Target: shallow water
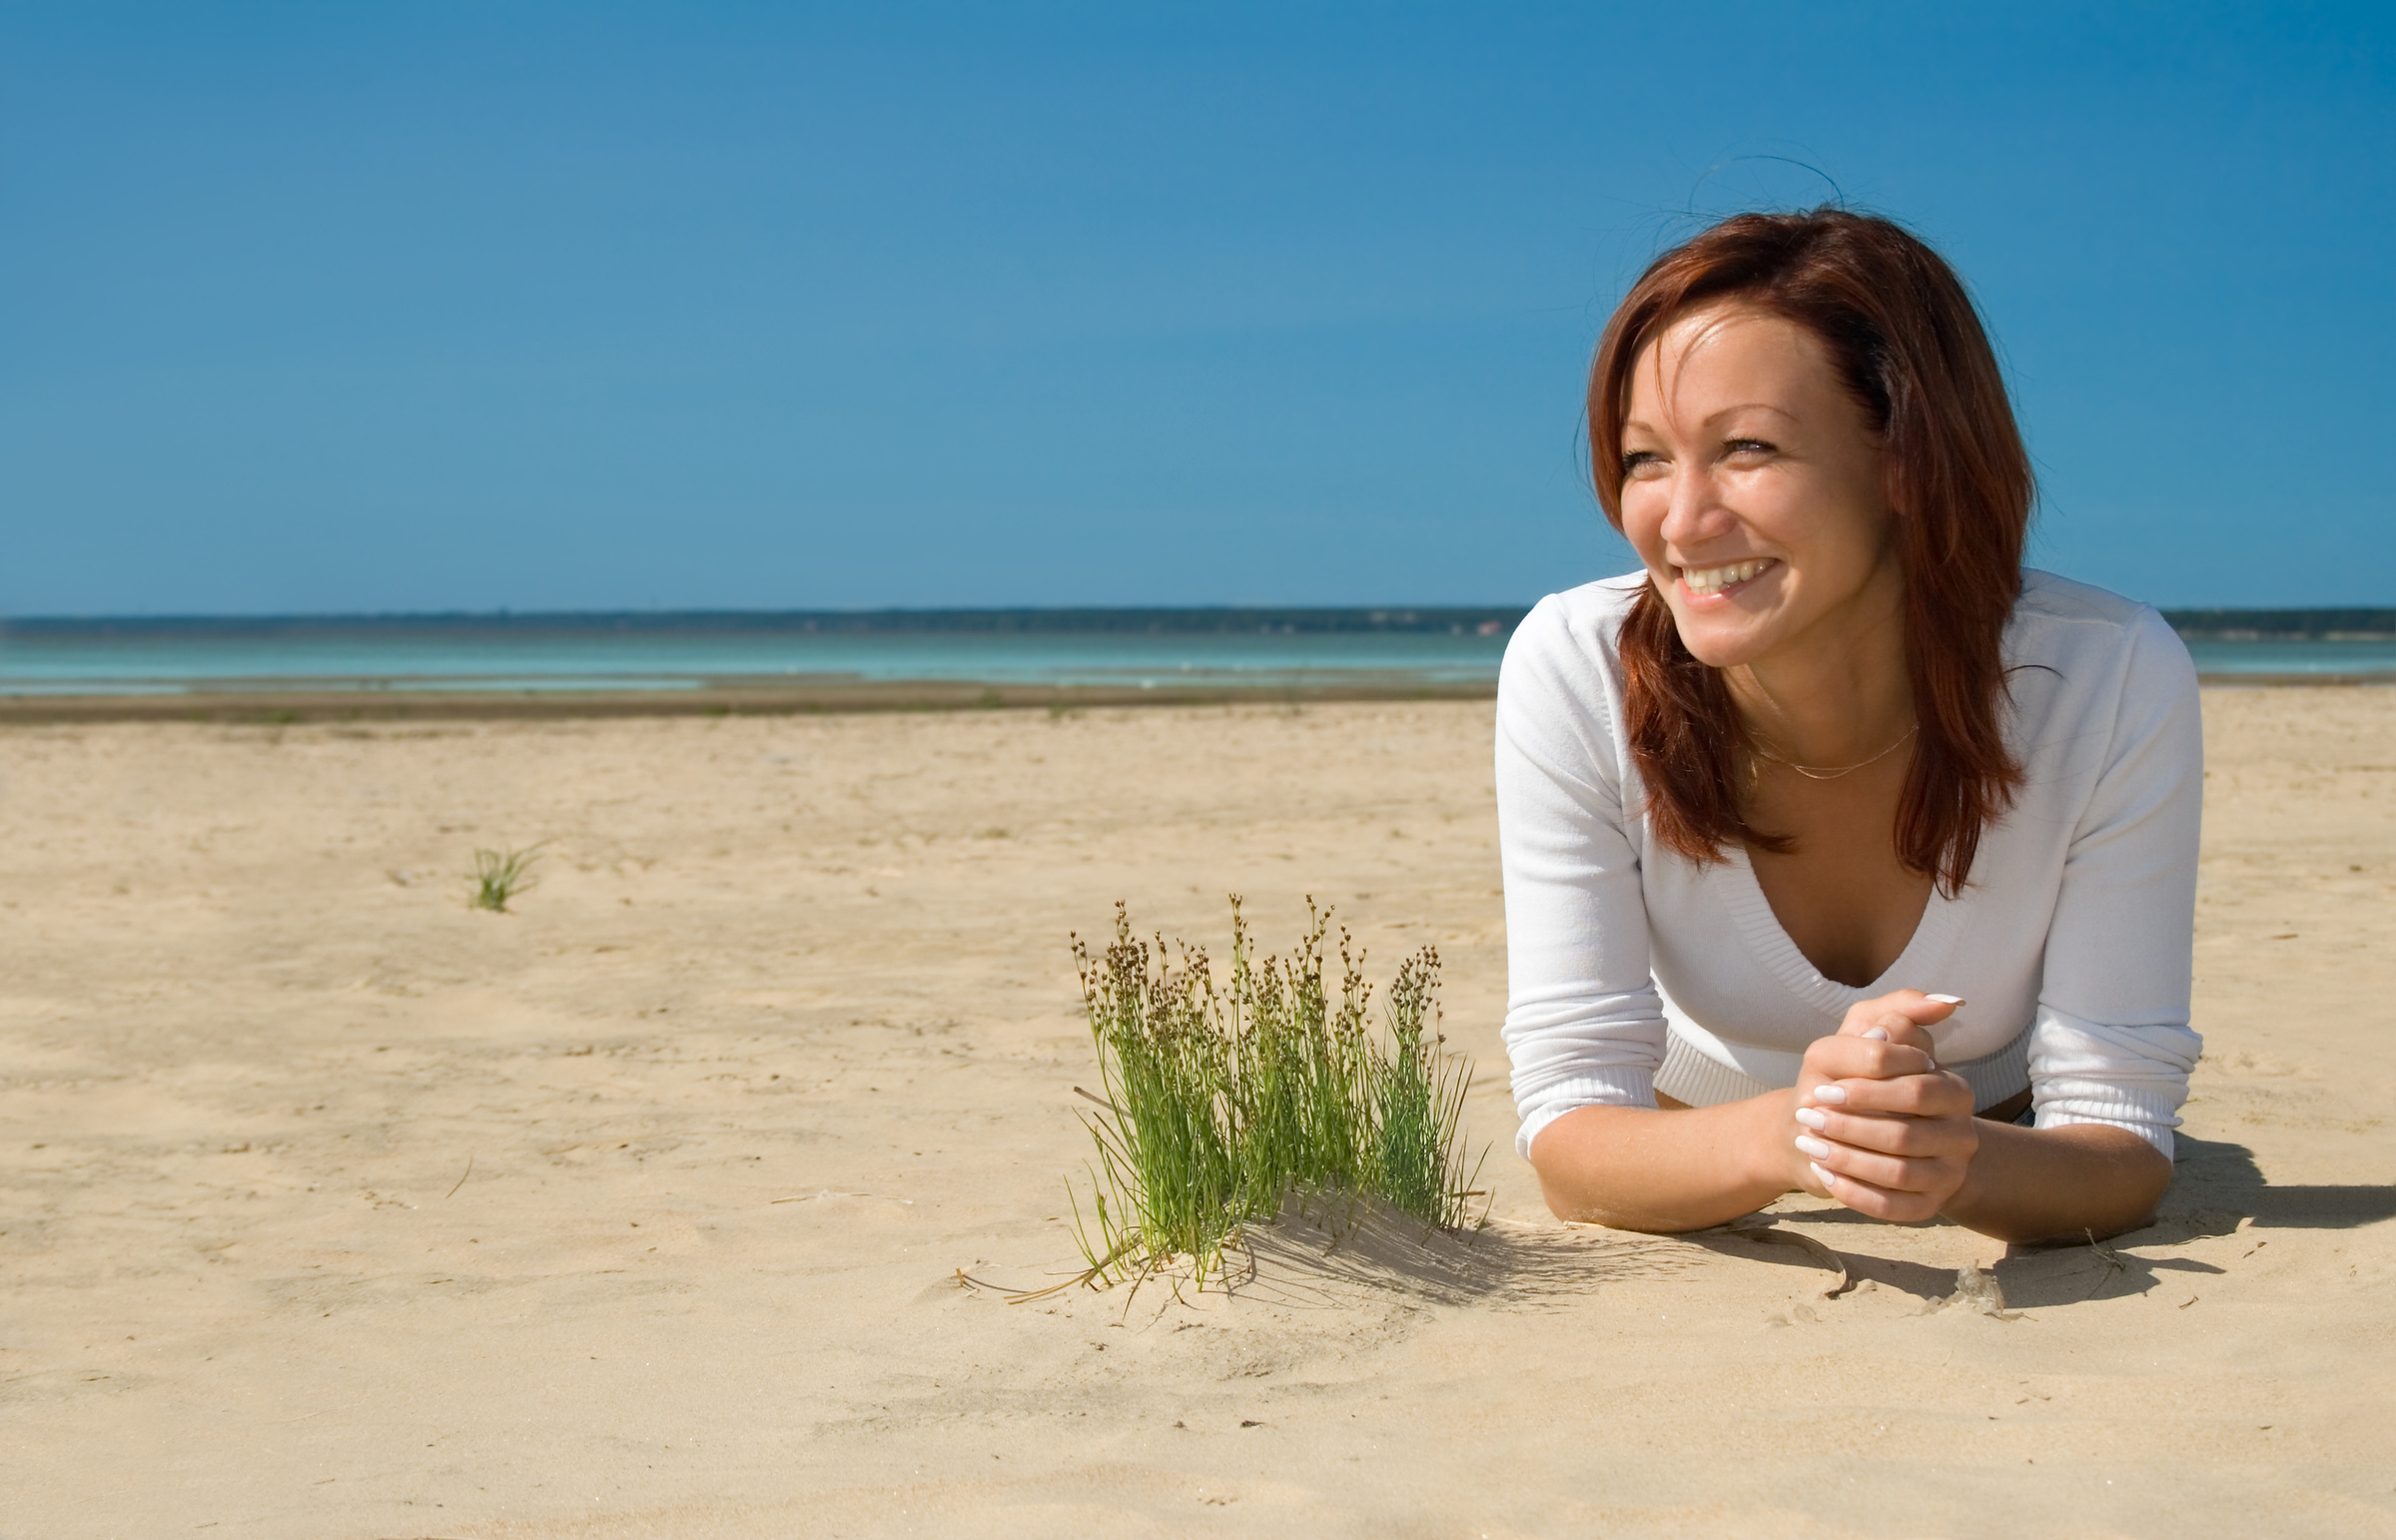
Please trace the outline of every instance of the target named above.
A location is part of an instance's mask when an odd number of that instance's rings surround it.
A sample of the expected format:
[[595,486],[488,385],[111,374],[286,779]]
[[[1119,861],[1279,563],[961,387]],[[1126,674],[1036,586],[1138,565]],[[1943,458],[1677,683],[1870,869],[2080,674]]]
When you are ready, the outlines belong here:
[[2396,640],[2221,640],[2198,638],[2186,642],[2200,672],[2211,674],[2267,673],[2314,674],[2388,674],[2396,679]]
[[[505,629],[470,620],[235,632],[145,626],[130,632],[0,633],[0,695],[149,694],[234,689],[678,690],[729,680],[961,681],[992,684],[1157,685],[1202,682],[1258,685],[1329,684],[1360,675],[1398,675],[1433,683],[1494,682],[1507,637],[1468,628],[1438,631],[1191,632],[1117,630],[818,634],[784,628],[662,632],[612,628],[602,619],[586,627]],[[2208,674],[2386,675],[2396,683],[2396,640],[2197,640],[2189,645],[2199,670]]]
[[429,627],[419,631],[364,635],[254,636],[0,637],[0,694],[169,693],[197,689],[303,684],[310,688],[598,689],[686,689],[725,679],[763,677],[962,681],[1008,684],[1318,683],[1345,675],[1398,673],[1436,682],[1494,680],[1506,638],[1500,635],[1394,632],[1251,635],[1144,633],[813,635],[789,632],[647,635],[598,631],[517,635],[469,634]]

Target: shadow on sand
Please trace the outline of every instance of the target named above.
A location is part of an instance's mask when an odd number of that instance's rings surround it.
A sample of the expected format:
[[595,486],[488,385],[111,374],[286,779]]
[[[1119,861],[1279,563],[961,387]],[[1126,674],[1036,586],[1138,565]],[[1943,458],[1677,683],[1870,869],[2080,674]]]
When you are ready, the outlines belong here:
[[2250,1150],[2240,1145],[2182,1137],[2178,1138],[2175,1179],[2162,1204],[2163,1215],[2213,1210],[2252,1220],[2255,1228],[2348,1228],[2396,1217],[2396,1185],[2276,1185],[2266,1181]]
[[[2248,1147],[2181,1136],[2177,1141],[2175,1176],[2152,1223],[2106,1241],[2011,1247],[1996,1270],[2008,1300],[2027,1307],[2147,1293],[2164,1281],[2164,1275],[2221,1274],[2225,1268],[2183,1256],[2137,1254],[2246,1230],[2351,1228],[2396,1217],[2396,1186],[2275,1184],[2267,1181]],[[2260,1238],[2230,1260],[2237,1261],[2267,1243]]]
[[1760,1213],[1719,1228],[1663,1238],[1587,1226],[1494,1220],[1479,1228],[1443,1231],[1373,1200],[1337,1195],[1289,1195],[1275,1219],[1247,1226],[1226,1252],[1226,1276],[1205,1286],[1285,1306],[1331,1308],[1393,1293],[1427,1303],[1481,1303],[1516,1309],[1562,1308],[1608,1281],[1669,1276],[1689,1269],[1701,1252],[1813,1274],[1810,1293],[1836,1300],[1867,1280],[1935,1307],[1962,1301],[1997,1313],[2145,1294],[2177,1274],[2185,1281],[2225,1272],[2221,1265],[2171,1252],[2190,1242],[2253,1228],[2348,1228],[2396,1217],[2396,1187],[2381,1185],[2273,1185],[2265,1180],[2249,1150],[2236,1144],[2181,1138],[2175,1178],[2152,1224],[2111,1238],[2012,1247],[1990,1269],[2001,1294],[1984,1302],[1954,1268],[1865,1250],[1875,1234],[1904,1228],[1836,1206]]
[[[2266,1181],[2249,1149],[2239,1145],[2181,1137],[2175,1174],[2154,1221],[2138,1230],[2107,1238],[2010,1247],[1992,1269],[2007,1306],[2037,1308],[2148,1293],[2172,1275],[2219,1275],[2224,1267],[2168,1251],[2200,1238],[2232,1235],[2243,1228],[2348,1228],[2396,1217],[2396,1185],[2275,1185]],[[1956,1270],[1852,1249],[1886,1224],[1840,1207],[1758,1215],[1737,1224],[1684,1237],[1719,1254],[1822,1271],[1826,1297],[1842,1292],[1835,1267],[1843,1265],[1851,1282],[1872,1281],[1934,1303],[1952,1298],[1959,1284]],[[1828,1262],[1787,1245],[1787,1238],[1815,1229],[1828,1230],[1808,1238],[1836,1259]]]
[[1670,1275],[1687,1264],[1674,1242],[1588,1227],[1563,1227],[1494,1220],[1481,1227],[1446,1232],[1369,1198],[1292,1194],[1275,1220],[1247,1226],[1228,1258],[1226,1281],[1231,1292],[1295,1307],[1351,1304],[1362,1293],[1398,1293],[1427,1303],[1489,1303],[1517,1309],[1555,1308],[1612,1280]]

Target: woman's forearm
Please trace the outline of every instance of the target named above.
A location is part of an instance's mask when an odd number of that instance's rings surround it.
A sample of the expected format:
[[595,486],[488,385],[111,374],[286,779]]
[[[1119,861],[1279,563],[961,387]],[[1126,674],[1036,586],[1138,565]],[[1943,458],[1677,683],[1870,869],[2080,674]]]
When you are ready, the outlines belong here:
[[[1796,1094],[1783,1092],[1709,1108],[1669,1112],[1617,1107],[1588,1107],[1562,1116],[1540,1133],[1531,1155],[1547,1202],[1558,1217],[1668,1234],[1707,1227],[1755,1210],[1804,1185],[1792,1161],[1781,1155]],[[1940,1211],[1955,1222],[2010,1243],[2114,1235],[2147,1222],[2171,1177],[2171,1162],[2135,1134],[2106,1126],[2077,1125],[2043,1131],[1978,1122],[1979,1143],[1962,1185]]]
[[1796,1187],[1784,1125],[1793,1134],[1794,1092],[1778,1092],[1714,1107],[1670,1112],[1624,1107],[1585,1107],[1559,1117],[1539,1133],[1530,1155],[1548,1204],[1559,1217],[1627,1229],[1668,1233],[1708,1227],[1763,1207]]
[[2138,1227],[2150,1218],[2172,1176],[2171,1161],[2152,1146],[2126,1130],[2100,1125],[2070,1125],[2042,1131],[1989,1123],[1980,1130],[1980,1143],[1961,1187],[1942,1209],[1947,1218],[2009,1243],[2101,1237]]

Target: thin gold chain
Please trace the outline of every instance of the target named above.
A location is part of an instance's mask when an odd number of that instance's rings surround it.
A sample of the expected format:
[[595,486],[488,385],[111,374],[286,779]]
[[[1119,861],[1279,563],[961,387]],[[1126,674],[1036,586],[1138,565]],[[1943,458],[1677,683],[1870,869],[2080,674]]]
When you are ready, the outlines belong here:
[[1864,760],[1844,767],[1815,767],[1798,764],[1760,746],[1750,749],[1755,756],[1784,766],[1810,779],[1821,781],[1838,779],[1882,760],[1913,738],[1920,731],[1918,722],[1903,735],[1884,749]]

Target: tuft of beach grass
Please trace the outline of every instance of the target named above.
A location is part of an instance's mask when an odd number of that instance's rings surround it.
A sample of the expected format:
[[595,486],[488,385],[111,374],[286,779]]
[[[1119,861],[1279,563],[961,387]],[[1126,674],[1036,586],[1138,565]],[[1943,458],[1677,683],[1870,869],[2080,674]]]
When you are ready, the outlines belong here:
[[505,914],[510,900],[536,885],[538,880],[530,871],[542,847],[536,845],[522,849],[476,849],[473,854],[474,869],[469,878],[472,887],[469,899],[470,908]]
[[1205,948],[1137,940],[1125,905],[1117,904],[1114,942],[1098,953],[1072,939],[1104,1094],[1081,1093],[1101,1110],[1085,1117],[1095,1145],[1089,1213],[1068,1186],[1092,1286],[1143,1279],[1186,1260],[1202,1287],[1245,1224],[1278,1214],[1288,1193],[1374,1197],[1434,1228],[1458,1228],[1472,1195],[1460,1118],[1471,1069],[1437,1033],[1439,960],[1427,946],[1402,963],[1389,990],[1379,1032],[1370,1027],[1371,988],[1347,931],[1336,935],[1336,994],[1331,981],[1331,914],[1307,900],[1307,926],[1287,956],[1259,956],[1233,895],[1229,980],[1218,987]]

